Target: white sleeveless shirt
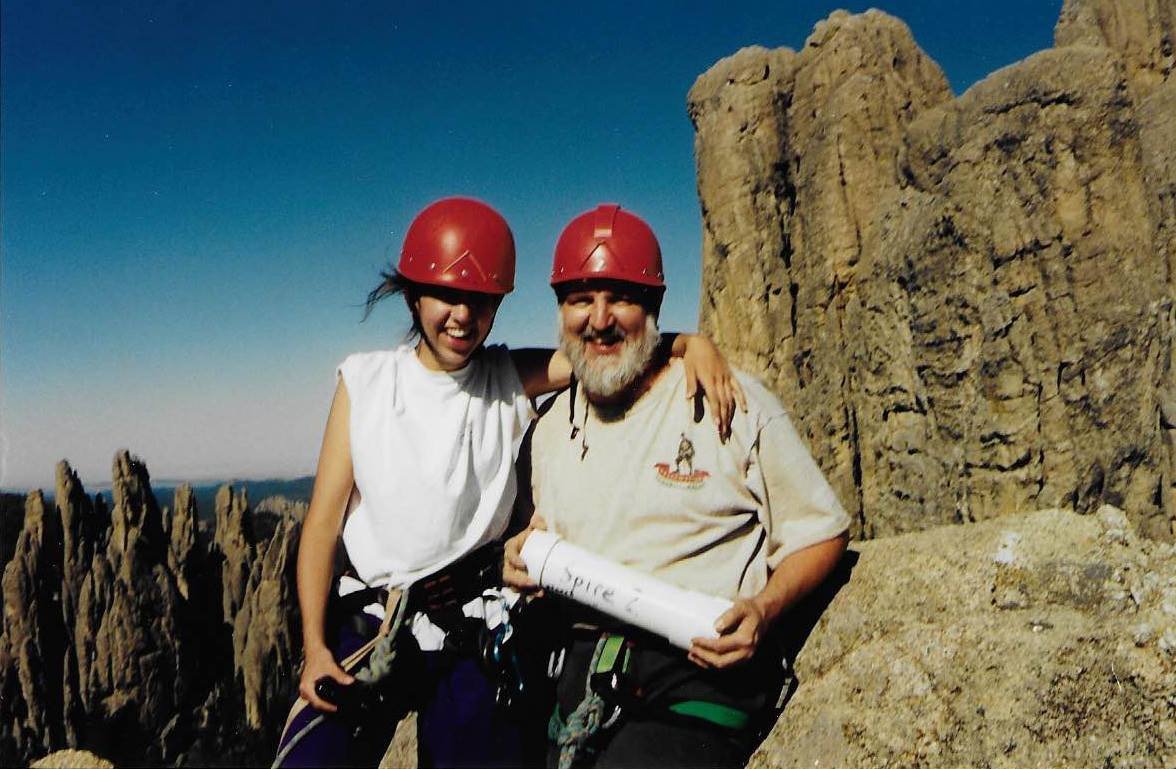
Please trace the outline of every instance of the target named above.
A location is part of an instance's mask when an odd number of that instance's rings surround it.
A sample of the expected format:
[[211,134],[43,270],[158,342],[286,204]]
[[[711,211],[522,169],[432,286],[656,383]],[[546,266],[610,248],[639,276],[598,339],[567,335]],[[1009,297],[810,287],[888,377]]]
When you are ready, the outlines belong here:
[[462,370],[438,373],[424,368],[409,345],[391,350],[352,354],[337,367],[350,398],[350,442],[354,479],[361,501],[345,518],[343,538],[347,553],[360,579],[368,585],[402,587],[437,571],[481,545],[500,537],[506,529],[516,491],[515,461],[524,433],[534,413],[506,347],[498,345],[481,349]]

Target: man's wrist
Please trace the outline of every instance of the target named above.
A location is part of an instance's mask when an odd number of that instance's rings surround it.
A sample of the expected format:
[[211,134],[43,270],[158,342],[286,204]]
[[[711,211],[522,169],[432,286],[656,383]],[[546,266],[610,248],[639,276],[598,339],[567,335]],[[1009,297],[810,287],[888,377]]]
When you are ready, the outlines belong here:
[[771,626],[779,617],[783,612],[784,608],[781,601],[775,600],[761,592],[750,599],[752,603],[760,613],[765,627]]

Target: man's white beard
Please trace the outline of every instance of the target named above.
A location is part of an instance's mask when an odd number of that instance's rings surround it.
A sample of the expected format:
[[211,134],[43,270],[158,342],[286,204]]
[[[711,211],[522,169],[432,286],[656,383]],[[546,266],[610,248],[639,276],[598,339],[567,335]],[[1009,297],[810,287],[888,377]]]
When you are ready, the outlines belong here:
[[580,336],[568,334],[560,325],[560,348],[571,362],[574,374],[587,394],[603,398],[610,398],[624,391],[639,380],[649,367],[660,341],[660,335],[655,317],[648,314],[644,332],[623,338],[619,353],[612,355],[590,355],[587,350],[588,341],[597,335],[591,333]]

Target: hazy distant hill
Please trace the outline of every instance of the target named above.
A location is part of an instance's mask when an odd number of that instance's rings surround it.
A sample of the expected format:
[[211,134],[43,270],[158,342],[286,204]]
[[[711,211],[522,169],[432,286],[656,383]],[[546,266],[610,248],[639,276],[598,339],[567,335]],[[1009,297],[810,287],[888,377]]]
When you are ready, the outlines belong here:
[[[294,479],[238,480],[231,480],[212,482],[192,486],[200,520],[212,520],[214,516],[216,491],[226,483],[232,485],[236,490],[245,489],[251,504],[255,505],[266,497],[281,496],[292,502],[309,502],[314,482],[314,476],[306,476]],[[153,490],[162,505],[170,506],[174,497],[175,483],[167,480],[165,485],[153,486]]]
[[[268,497],[281,496],[292,502],[309,502],[313,488],[314,476],[305,476],[291,479],[235,480],[209,481],[191,485],[196,503],[200,520],[212,520],[214,515],[216,491],[226,483],[232,485],[236,490],[245,489],[251,503],[255,504]],[[175,490],[182,482],[170,479],[152,482],[152,491],[162,506],[172,506]],[[16,527],[19,531],[19,518],[23,516],[24,493],[7,494],[3,497],[14,497],[13,506],[19,509]],[[110,494],[109,485],[95,485],[92,493],[100,493],[109,500]],[[46,502],[53,503],[53,489],[48,489],[44,494]]]

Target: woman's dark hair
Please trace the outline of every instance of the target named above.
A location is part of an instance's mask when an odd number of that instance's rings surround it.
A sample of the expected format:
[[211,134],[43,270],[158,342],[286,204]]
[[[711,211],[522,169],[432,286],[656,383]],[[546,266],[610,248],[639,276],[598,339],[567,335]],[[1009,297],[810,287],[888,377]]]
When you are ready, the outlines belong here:
[[399,294],[403,294],[407,302],[412,319],[412,325],[407,338],[412,339],[420,335],[423,331],[414,306],[420,292],[418,286],[394,269],[380,272],[381,281],[368,295],[365,302],[365,308],[361,322],[366,321],[377,304],[385,298]]

